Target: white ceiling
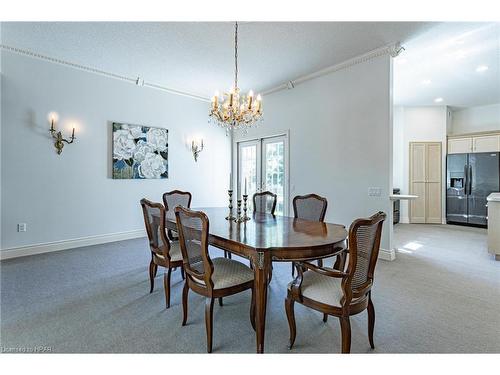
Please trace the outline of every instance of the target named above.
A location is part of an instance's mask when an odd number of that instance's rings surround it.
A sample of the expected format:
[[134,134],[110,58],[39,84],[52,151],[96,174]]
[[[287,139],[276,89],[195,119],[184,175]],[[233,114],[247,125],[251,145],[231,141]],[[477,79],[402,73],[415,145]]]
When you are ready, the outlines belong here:
[[[338,63],[400,40],[407,50],[394,62],[394,103],[401,105],[432,105],[435,97],[444,97],[440,105],[467,106],[500,102],[499,66],[500,36],[500,24],[407,22],[243,22],[239,29],[239,54],[240,86],[242,90],[263,91],[298,77]],[[233,79],[233,40],[234,24],[225,22],[156,22],[84,22],[3,22],[1,31],[2,43],[8,45],[130,77],[139,76],[148,82],[210,98],[215,90],[224,90],[231,86]],[[475,72],[476,65],[487,64],[489,69],[481,75]],[[428,78],[433,82],[426,86],[420,82]],[[454,56],[461,51],[465,51],[461,59]]]
[[[194,22],[190,23],[172,22],[150,23],[112,22],[98,23],[51,22],[17,23],[2,23],[2,43],[24,49],[122,75],[133,77],[141,76],[145,81],[207,97],[211,96],[215,90],[229,89],[233,81],[233,54],[234,24],[225,22]],[[330,66],[375,49],[399,41],[404,41],[429,29],[432,23],[362,22],[246,22],[239,25],[239,56],[240,86],[242,90],[263,91],[305,74]]]
[[[394,60],[394,101],[396,105],[446,105],[454,107],[466,107],[490,104],[500,102],[500,23],[441,23],[426,32],[408,40],[403,47],[407,49]],[[475,70],[480,66],[487,66],[489,69],[479,72]],[[442,98],[441,102],[436,103],[435,98]]]

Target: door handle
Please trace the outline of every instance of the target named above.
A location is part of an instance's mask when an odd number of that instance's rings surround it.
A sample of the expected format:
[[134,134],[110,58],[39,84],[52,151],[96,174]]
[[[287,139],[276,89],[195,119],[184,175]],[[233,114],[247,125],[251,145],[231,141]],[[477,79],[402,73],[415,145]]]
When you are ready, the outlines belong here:
[[468,195],[468,165],[464,165],[464,176],[465,180],[464,187],[464,191],[465,195]]

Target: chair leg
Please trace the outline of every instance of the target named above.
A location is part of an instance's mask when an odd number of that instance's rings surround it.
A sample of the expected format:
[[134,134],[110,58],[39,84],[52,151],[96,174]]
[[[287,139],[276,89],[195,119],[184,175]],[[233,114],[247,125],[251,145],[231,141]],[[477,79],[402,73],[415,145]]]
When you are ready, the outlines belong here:
[[156,277],[157,276],[158,266],[157,264],[154,264],[154,277]]
[[296,336],[296,327],[294,309],[294,302],[293,298],[289,297],[287,297],[285,301],[285,306],[287,317],[287,318],[289,325],[290,335],[288,349],[292,349]]
[[250,321],[253,329],[256,331],[255,318],[255,305],[256,307],[255,299],[255,295],[254,288],[252,288],[251,291],[252,295],[251,296],[250,317]]
[[323,260],[322,259],[318,259],[317,262],[317,263],[319,267],[323,267]]
[[270,284],[272,280],[273,272],[273,267],[271,263],[271,266],[269,270],[268,279],[268,284]]
[[341,317],[339,318],[341,327],[342,345],[342,352],[343,354],[348,353],[350,353],[351,339],[351,330],[349,317],[345,317]]
[[188,313],[188,296],[189,288],[187,282],[187,280],[184,284],[182,296],[183,313],[183,317],[182,326],[185,326],[187,321]]
[[168,309],[170,306],[170,287],[171,275],[172,269],[170,268],[168,268],[166,272],[165,274],[164,272],[164,287],[166,302],[166,308]]
[[375,321],[375,312],[373,303],[371,297],[371,293],[370,291],[369,295],[367,311],[368,313],[368,333],[370,345],[373,350],[375,348],[374,343],[373,337]]
[[152,293],[154,288],[154,267],[155,265],[152,259],[149,266],[150,288],[150,293]]
[[214,298],[208,298],[206,299],[205,310],[205,321],[206,325],[207,343],[207,352],[210,353],[212,352],[213,329],[213,316]]
[[291,265],[292,265],[292,277],[296,276],[295,275],[295,264],[293,261]]
[[323,322],[326,323],[328,319],[328,314],[324,313],[323,316]]
[[185,274],[184,269],[181,265],[181,276],[184,281],[185,279]]
[[223,297],[220,297],[218,298],[219,306],[221,306],[222,308],[223,304]]

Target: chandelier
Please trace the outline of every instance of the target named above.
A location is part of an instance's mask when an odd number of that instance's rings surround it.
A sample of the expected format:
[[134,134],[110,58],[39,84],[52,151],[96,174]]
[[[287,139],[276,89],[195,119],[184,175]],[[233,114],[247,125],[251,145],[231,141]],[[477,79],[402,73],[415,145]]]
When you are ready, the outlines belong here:
[[246,95],[240,95],[240,90],[238,87],[238,24],[236,21],[235,26],[235,37],[234,41],[235,53],[235,70],[234,87],[220,97],[218,92],[212,97],[209,122],[214,123],[226,129],[226,131],[233,130],[242,130],[245,132],[251,126],[259,124],[262,120],[262,99],[260,94],[255,98],[252,90]]

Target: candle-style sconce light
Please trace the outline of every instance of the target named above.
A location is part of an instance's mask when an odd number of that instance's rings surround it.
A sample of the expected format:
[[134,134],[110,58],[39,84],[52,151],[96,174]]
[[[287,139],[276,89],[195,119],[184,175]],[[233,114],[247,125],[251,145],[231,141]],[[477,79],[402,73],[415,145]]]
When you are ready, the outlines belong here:
[[195,162],[197,162],[199,154],[203,151],[204,147],[203,139],[202,139],[195,141],[196,140],[192,140],[191,145],[191,151],[192,151]]
[[48,116],[50,116],[50,132],[52,136],[55,141],[54,145],[57,151],[57,154],[61,154],[64,146],[64,143],[70,144],[74,142],[75,138],[75,129],[73,126],[72,133],[72,134],[69,140],[63,138],[62,133],[61,131],[56,131],[55,127],[55,123],[57,120],[57,114],[53,113],[52,113]]

